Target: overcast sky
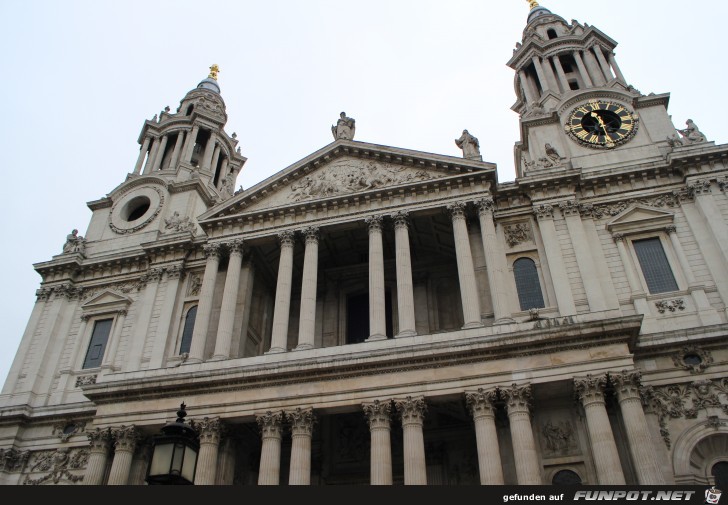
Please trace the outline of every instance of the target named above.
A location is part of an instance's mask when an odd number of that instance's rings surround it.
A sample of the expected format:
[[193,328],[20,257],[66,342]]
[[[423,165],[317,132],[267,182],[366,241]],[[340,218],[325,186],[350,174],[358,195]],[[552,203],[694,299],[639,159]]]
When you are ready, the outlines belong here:
[[[31,266],[60,253],[67,234],[75,227],[85,234],[91,214],[85,203],[106,196],[132,171],[139,151],[138,138],[143,122],[169,105],[174,112],[185,94],[207,76],[211,63],[220,65],[219,83],[227,105],[228,133],[237,132],[243,155],[249,159],[236,184],[249,187],[333,141],[330,129],[341,111],[356,119],[356,140],[461,157],[454,140],[466,128],[479,138],[485,161],[497,163],[499,182],[514,180],[513,145],[519,138],[518,116],[509,109],[515,101],[513,72],[505,65],[522,34],[528,12],[526,0],[303,0],[232,1],[146,0],[24,0],[0,2],[0,93],[4,118],[0,123],[0,151],[3,155],[0,212],[5,218],[1,255],[3,270],[0,382],[5,380],[30,314],[40,279]],[[618,42],[617,60],[628,81],[645,94],[671,92],[670,114],[680,129],[689,117],[716,144],[728,141],[723,100],[728,75],[724,45],[728,3],[722,0],[681,1],[613,0],[606,2],[554,0],[541,3],[559,16],[594,25]]]

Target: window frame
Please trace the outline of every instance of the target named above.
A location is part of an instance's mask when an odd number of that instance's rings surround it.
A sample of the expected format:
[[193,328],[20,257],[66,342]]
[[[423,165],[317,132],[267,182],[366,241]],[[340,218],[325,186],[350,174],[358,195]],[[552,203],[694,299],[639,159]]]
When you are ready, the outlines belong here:
[[544,270],[540,260],[538,251],[532,250],[527,250],[506,255],[510,281],[512,288],[512,294],[511,298],[514,310],[510,311],[514,314],[529,314],[528,310],[522,310],[518,293],[518,288],[515,279],[514,263],[517,261],[524,258],[532,260],[535,264],[542,296],[544,303],[544,307],[537,310],[544,311],[548,311],[552,308],[550,302],[551,298],[544,280]]
[[[653,232],[626,237],[629,245],[629,251],[637,271],[640,281],[645,292],[650,297],[658,297],[680,292],[686,289],[685,282],[681,283],[681,273],[677,259],[672,254],[672,245],[665,232],[657,233]],[[651,291],[640,260],[634,245],[635,241],[649,240],[650,239],[658,239],[662,247],[663,252],[665,255],[668,266],[675,281],[676,286],[676,290],[672,291],[662,291],[655,294]]]

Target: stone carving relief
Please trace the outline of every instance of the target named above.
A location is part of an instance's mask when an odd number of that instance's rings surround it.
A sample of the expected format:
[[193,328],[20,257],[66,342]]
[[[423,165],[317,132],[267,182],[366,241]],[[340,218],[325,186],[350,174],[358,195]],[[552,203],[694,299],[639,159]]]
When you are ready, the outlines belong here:
[[673,364],[679,368],[690,371],[691,374],[698,374],[704,372],[713,362],[712,354],[708,351],[699,348],[695,346],[682,347],[684,348],[672,355]]
[[545,450],[549,453],[556,455],[567,455],[573,453],[577,448],[577,443],[575,435],[575,431],[570,421],[566,420],[556,422],[549,420],[541,427],[541,433],[543,436],[543,443]]
[[189,297],[199,296],[200,290],[202,285],[202,281],[200,275],[196,274],[192,274],[189,281],[187,293]]
[[389,164],[382,164],[374,162],[358,162],[350,160],[345,160],[317,174],[309,175],[291,185],[292,192],[288,198],[295,202],[318,198],[323,198],[375,189],[392,185],[428,180],[434,177],[425,170],[414,170],[404,167],[399,167]]
[[223,105],[216,100],[204,95],[199,98],[197,102],[197,106],[205,111],[210,114],[217,117],[224,118],[224,110]]
[[75,435],[84,433],[85,431],[86,422],[71,420],[65,420],[55,424],[53,428],[53,434],[57,436],[63,443],[68,442],[69,439]]
[[697,419],[700,410],[711,407],[721,409],[728,416],[728,377],[718,380],[705,380],[688,383],[656,387],[650,386],[644,386],[640,389],[643,403],[647,408],[658,416],[661,434],[668,448],[672,447],[668,423],[669,419]]
[[165,225],[165,232],[167,233],[190,232],[195,233],[196,227],[195,225],[188,216],[180,217],[179,211],[174,211],[173,215],[168,218],[164,219]]
[[516,223],[518,224],[508,225],[504,227],[505,238],[510,248],[511,248],[531,240],[531,231],[529,223]]
[[8,449],[0,449],[0,471],[11,472],[19,472],[23,470],[31,454],[29,451],[20,451],[14,448]]
[[527,172],[537,169],[547,169],[551,168],[562,167],[563,163],[566,158],[562,157],[558,151],[550,143],[546,143],[544,147],[545,152],[545,156],[540,157],[536,160],[529,161],[524,158],[524,166]]
[[686,309],[685,304],[683,299],[677,299],[673,300],[662,300],[655,303],[659,313],[663,314],[669,311],[673,313],[677,311],[683,311]]
[[29,475],[24,482],[24,485],[36,485],[48,483],[58,484],[64,481],[72,483],[76,483],[82,481],[84,477],[82,474],[75,474],[71,472],[74,470],[81,470],[85,469],[88,462],[89,454],[88,450],[84,449],[78,449],[60,448],[55,451],[44,451],[33,453],[28,464],[30,473],[47,473],[37,478],[31,478]]
[[596,219],[600,219],[604,217],[613,217],[619,215],[633,205],[640,205],[658,208],[672,208],[679,207],[683,201],[690,200],[693,198],[693,193],[686,188],[686,190],[677,190],[672,193],[660,195],[649,198],[630,199],[610,204],[600,205],[584,204],[580,205],[580,211],[583,216],[592,217]]
[[89,385],[96,384],[96,381],[98,376],[96,375],[89,375],[85,376],[81,376],[76,378],[75,387],[79,387]]

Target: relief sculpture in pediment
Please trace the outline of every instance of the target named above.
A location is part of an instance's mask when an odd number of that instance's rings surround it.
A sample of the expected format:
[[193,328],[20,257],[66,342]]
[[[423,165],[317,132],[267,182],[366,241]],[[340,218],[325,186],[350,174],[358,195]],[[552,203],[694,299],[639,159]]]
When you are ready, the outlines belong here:
[[289,200],[296,202],[312,199],[323,198],[353,193],[395,185],[432,179],[435,177],[427,170],[419,170],[387,164],[382,164],[374,162],[366,162],[346,161],[330,167],[326,170],[305,177],[291,185],[292,192],[289,196]]

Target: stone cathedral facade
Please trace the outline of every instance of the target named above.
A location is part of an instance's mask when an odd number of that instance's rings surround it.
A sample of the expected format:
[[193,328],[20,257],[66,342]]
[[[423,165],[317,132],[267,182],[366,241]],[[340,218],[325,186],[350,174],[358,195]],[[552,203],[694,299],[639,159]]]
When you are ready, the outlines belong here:
[[150,457],[150,441],[184,401],[201,443],[194,483],[234,485],[314,484],[709,484],[726,482],[728,447],[728,146],[711,143],[692,120],[677,130],[667,113],[669,94],[643,94],[628,83],[613,55],[616,42],[596,27],[565,19],[536,4],[508,65],[514,70],[521,135],[515,146],[516,181],[498,183],[496,166],[481,159],[478,140],[466,130],[458,140],[462,158],[357,142],[354,120],[343,113],[331,130],[335,141],[247,190],[234,191],[236,177],[246,162],[235,135],[225,133],[227,117],[215,70],[183,99],[175,113],[168,109],[143,125],[139,160],[119,186],[89,206],[94,214],[84,236],[71,232],[61,254],[34,266],[42,280],[28,325],[0,398],[0,484],[143,484]]

